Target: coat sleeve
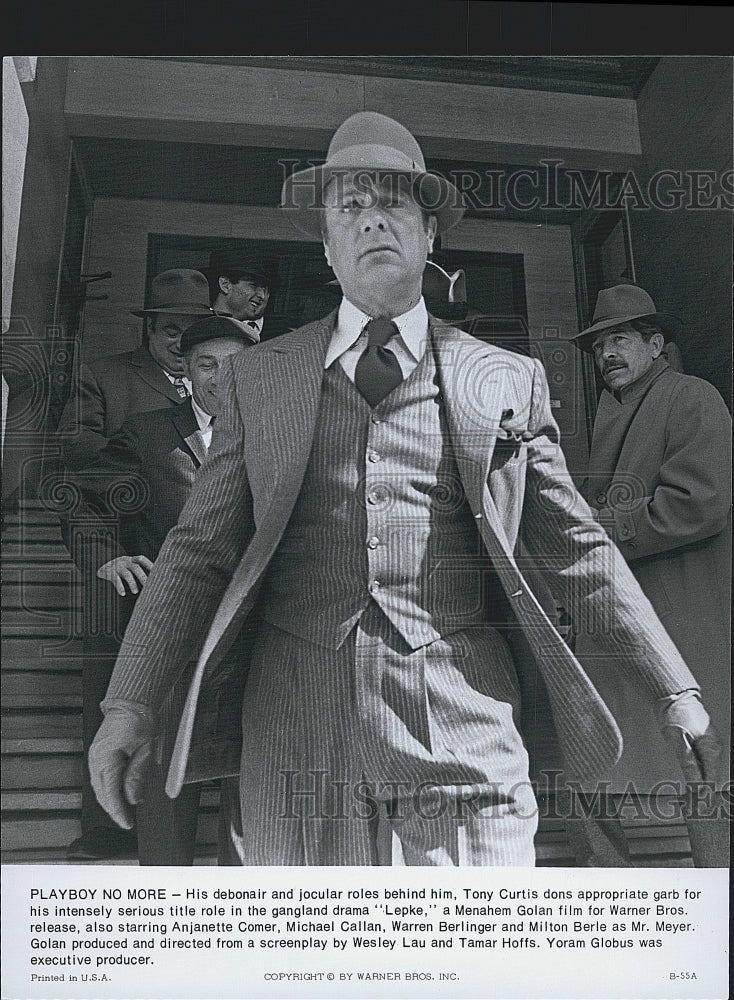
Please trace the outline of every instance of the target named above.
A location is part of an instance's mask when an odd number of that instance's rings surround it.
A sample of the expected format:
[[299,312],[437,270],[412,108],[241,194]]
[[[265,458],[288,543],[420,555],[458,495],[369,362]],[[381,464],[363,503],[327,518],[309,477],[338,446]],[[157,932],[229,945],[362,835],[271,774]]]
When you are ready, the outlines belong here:
[[682,379],[671,399],[666,423],[664,455],[653,495],[634,500],[627,509],[601,509],[600,519],[628,561],[669,551],[716,535],[726,527],[731,501],[731,422],[727,408],[717,390],[703,379]]
[[558,603],[567,609],[576,627],[593,636],[600,649],[632,674],[656,698],[699,686],[661,624],[618,549],[611,541],[573,485],[559,445],[559,432],[551,413],[547,382],[540,362],[535,361],[531,408],[528,423],[529,437],[522,537],[525,545],[534,557]]
[[88,464],[107,444],[106,405],[104,392],[92,368],[82,364],[77,392],[71,398],[64,409],[57,431],[57,435],[60,441],[64,463],[68,469],[77,470]]
[[196,660],[225,589],[254,532],[253,507],[244,458],[245,431],[235,391],[231,362],[220,378],[221,409],[216,423],[209,455],[199,471],[191,493],[176,526],[169,532],[138,600],[122,644],[103,708],[124,702],[147,706],[155,711],[189,663]]

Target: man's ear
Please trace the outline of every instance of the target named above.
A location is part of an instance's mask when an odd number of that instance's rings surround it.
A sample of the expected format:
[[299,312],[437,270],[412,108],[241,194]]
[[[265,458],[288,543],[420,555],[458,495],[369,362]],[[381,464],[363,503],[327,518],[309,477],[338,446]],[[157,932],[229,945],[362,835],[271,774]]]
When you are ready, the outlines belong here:
[[222,293],[226,295],[229,294],[232,288],[232,284],[229,278],[225,276],[220,276],[218,280],[219,284],[219,288]]
[[657,358],[661,355],[664,345],[664,339],[663,335],[659,333],[654,333],[651,338],[651,342],[653,358]]

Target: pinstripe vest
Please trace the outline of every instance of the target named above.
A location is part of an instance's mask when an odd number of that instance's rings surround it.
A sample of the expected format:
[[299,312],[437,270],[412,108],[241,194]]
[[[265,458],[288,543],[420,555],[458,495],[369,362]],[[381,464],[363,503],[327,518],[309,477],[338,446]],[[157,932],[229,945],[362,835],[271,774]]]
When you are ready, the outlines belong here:
[[373,599],[412,648],[417,648],[449,632],[486,619],[482,606],[488,566],[449,445],[433,355],[430,348],[412,374],[372,410],[337,362],[325,372],[314,440],[300,495],[265,580],[260,607],[262,617],[271,624],[329,648],[338,648]]

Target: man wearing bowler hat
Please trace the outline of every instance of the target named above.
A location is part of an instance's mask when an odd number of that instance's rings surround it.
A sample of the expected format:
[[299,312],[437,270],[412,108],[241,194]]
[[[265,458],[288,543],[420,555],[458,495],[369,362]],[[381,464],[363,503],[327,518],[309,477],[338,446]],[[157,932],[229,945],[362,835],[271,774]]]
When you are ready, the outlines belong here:
[[[705,768],[705,741],[715,743],[693,679],[613,545],[569,483],[540,362],[481,343],[457,329],[433,323],[421,296],[422,275],[435,236],[459,222],[464,210],[459,192],[441,176],[426,171],[420,146],[406,128],[381,114],[359,111],[336,130],[324,164],[288,177],[281,202],[293,225],[322,244],[345,297],[332,315],[249,351],[232,365],[211,450],[178,525],[165,542],[128,629],[104,705],[106,717],[89,755],[99,800],[124,827],[140,791],[140,760],[154,735],[156,707],[182,682],[189,686],[167,783],[171,795],[213,763],[239,771],[246,864],[533,865],[537,819],[525,747],[517,729],[521,701],[516,666],[543,672],[571,770],[591,774],[619,755],[619,730],[529,588],[514,553],[519,534],[579,620],[601,630],[610,614],[616,627],[602,636],[657,699],[666,699],[662,725],[684,725],[692,743],[684,765]],[[227,655],[238,633],[255,626],[244,696],[240,693],[246,664]],[[241,732],[217,725],[214,708],[242,704]]]
[[[198,318],[212,315],[208,299],[208,287],[204,275],[192,269],[169,269],[152,278],[147,308],[132,310],[132,314],[144,319],[143,345],[132,351],[107,356],[82,365],[78,388],[65,410],[58,427],[65,466],[74,474],[90,464],[130,414],[177,406],[190,395],[190,383],[186,377],[179,345],[182,332]],[[85,576],[84,596],[83,743],[86,752],[101,720],[99,703],[105,691],[119,645],[125,612],[106,584],[93,574]],[[135,852],[134,838],[114,826],[95,800],[85,766],[82,790],[82,834],[69,847],[68,856],[72,859],[102,859]]]
[[255,256],[235,251],[214,251],[210,256],[210,265],[205,271],[209,282],[212,308],[218,314],[230,316],[239,323],[242,329],[255,344],[261,339],[265,311],[271,294],[277,286],[277,267],[274,262],[263,260]]
[[[580,349],[592,355],[605,383],[595,418],[588,475],[580,490],[623,555],[664,626],[696,678],[720,736],[728,743],[730,687],[729,657],[730,505],[731,420],[718,390],[704,380],[674,371],[664,356],[664,344],[674,343],[681,331],[680,319],[657,310],[648,292],[633,284],[619,284],[599,292],[592,324],[574,339]],[[639,793],[649,792],[660,781],[665,791],[679,775],[675,761],[665,743],[652,745],[647,737],[656,710],[652,700],[634,688],[595,641],[594,636],[578,635],[575,650],[622,729],[625,748],[620,762],[605,775],[619,793],[631,782]],[[700,820],[690,813],[687,820],[694,863],[698,866],[726,866],[728,855],[726,819],[710,815],[719,800],[709,794],[709,803],[699,802]],[[710,776],[720,783],[727,777],[723,772]]]

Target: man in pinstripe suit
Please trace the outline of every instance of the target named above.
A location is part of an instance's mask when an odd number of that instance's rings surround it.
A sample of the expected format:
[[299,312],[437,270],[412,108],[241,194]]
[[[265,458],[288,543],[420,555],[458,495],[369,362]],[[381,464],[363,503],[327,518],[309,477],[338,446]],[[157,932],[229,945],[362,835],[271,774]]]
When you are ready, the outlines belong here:
[[381,115],[364,111],[349,118],[333,136],[325,165],[293,175],[284,184],[283,203],[295,225],[323,243],[345,297],[334,315],[248,351],[247,364],[233,361],[210,454],[180,520],[163,547],[131,621],[105,702],[106,717],[89,757],[99,801],[122,826],[128,825],[155,729],[155,712],[172,690],[188,689],[168,777],[168,794],[211,774],[239,773],[248,864],[532,865],[536,810],[528,779],[528,755],[518,731],[521,665],[527,690],[539,668],[550,697],[569,773],[589,775],[620,754],[619,729],[526,583],[520,551],[528,552],[559,600],[657,700],[661,724],[686,730],[690,749],[682,760],[689,776],[698,776],[717,748],[693,679],[613,545],[571,485],[561,453],[541,365],[432,322],[421,299],[421,276],[435,236],[460,220],[464,209],[453,185],[425,170],[421,149],[406,128]]

